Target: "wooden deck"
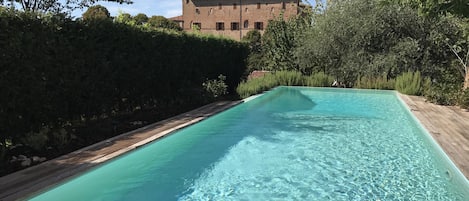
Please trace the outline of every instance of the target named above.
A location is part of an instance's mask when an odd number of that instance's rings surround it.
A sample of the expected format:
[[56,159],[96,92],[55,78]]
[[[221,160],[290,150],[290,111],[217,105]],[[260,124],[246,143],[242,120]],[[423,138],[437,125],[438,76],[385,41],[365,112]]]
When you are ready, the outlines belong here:
[[458,107],[450,106],[441,106],[426,102],[423,97],[400,95],[409,107],[412,112],[423,125],[451,159],[464,175],[469,179],[469,112]]

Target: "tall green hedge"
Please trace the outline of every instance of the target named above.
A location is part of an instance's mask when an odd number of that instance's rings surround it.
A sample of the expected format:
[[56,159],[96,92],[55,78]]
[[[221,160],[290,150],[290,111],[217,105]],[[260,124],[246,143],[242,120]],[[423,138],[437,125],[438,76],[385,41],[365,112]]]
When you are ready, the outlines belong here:
[[245,59],[248,53],[247,47],[243,44],[232,40],[207,36],[198,36],[181,33],[173,33],[141,30],[140,28],[107,21],[80,22],[56,16],[44,16],[14,11],[2,10],[0,16],[0,145],[4,147],[7,141],[18,139],[30,131],[37,132],[46,126],[59,127],[78,119],[87,119],[134,111],[137,108],[154,108],[181,107],[185,104],[201,101],[202,83],[208,79],[214,79],[221,74],[225,75],[229,91],[233,92],[245,70]]

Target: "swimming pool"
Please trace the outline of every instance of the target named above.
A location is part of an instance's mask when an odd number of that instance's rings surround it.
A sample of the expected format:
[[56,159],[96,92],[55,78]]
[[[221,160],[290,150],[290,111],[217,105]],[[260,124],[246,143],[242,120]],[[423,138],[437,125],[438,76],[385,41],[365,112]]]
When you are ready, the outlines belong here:
[[416,121],[394,92],[387,91],[330,89],[293,87],[279,87],[263,95],[180,131],[109,162],[37,196],[31,200],[256,200],[469,200],[469,183]]

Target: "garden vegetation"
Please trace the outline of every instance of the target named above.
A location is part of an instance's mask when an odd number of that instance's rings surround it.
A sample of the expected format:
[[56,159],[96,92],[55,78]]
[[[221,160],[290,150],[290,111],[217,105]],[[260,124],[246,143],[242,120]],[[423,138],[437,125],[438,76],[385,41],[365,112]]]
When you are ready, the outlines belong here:
[[[427,0],[419,1],[381,0],[341,0],[339,1],[330,1],[326,9],[320,5],[313,7],[306,7],[298,17],[285,20],[281,15],[269,24],[262,38],[256,33],[248,33],[244,40],[250,47],[251,53],[247,61],[249,70],[286,71],[298,72],[305,76],[322,73],[349,87],[377,89],[395,89],[405,94],[426,96],[427,100],[440,104],[451,105],[457,104],[464,106],[462,101],[467,93],[463,87],[464,78],[468,77],[469,55],[469,6],[458,1],[446,1],[442,3]],[[244,96],[256,90],[258,84],[266,81],[251,80],[243,83],[238,88],[239,93]],[[272,81],[275,77],[275,73],[267,77],[268,83],[286,84],[279,81]],[[261,91],[268,89],[264,87],[259,87]]]

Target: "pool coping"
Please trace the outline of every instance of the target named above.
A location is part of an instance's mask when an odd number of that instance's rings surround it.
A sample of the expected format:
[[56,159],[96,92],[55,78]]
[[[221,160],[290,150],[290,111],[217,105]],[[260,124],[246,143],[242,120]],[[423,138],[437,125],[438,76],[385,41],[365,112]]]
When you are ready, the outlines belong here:
[[24,200],[44,190],[68,180],[86,171],[140,147],[164,137],[178,130],[199,122],[235,106],[244,101],[221,101],[210,104],[201,107],[179,115],[160,121],[97,143],[65,155],[8,175],[0,177],[0,201],[20,200]]

